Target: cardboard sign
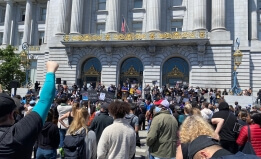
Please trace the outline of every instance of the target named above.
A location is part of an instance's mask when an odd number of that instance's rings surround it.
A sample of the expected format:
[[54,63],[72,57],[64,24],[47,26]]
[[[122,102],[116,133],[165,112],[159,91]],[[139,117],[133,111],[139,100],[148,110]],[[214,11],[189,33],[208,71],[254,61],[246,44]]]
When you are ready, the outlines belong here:
[[97,101],[98,100],[98,96],[97,91],[93,90],[87,91],[88,93],[88,100],[93,101]]
[[82,100],[87,101],[88,99],[88,92],[83,92],[82,95]]
[[109,103],[112,102],[115,97],[115,94],[114,93],[102,91],[103,92],[100,92],[99,100],[101,100],[105,101]]
[[100,100],[104,101],[105,99],[106,94],[103,92],[101,92],[99,97],[99,101]]

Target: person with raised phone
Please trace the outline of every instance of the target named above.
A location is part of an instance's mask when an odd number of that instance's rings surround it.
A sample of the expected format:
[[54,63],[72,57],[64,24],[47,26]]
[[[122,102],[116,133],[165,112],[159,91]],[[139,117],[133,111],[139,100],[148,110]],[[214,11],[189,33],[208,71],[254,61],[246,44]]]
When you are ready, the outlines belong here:
[[50,61],[46,63],[47,70],[45,82],[40,95],[40,99],[30,114],[27,115],[22,119],[19,122],[15,123],[15,110],[17,107],[13,99],[9,96],[3,93],[0,93],[0,159],[26,159],[31,158],[33,146],[40,132],[41,132],[49,110],[54,98],[55,92],[55,73],[59,66],[55,61]]

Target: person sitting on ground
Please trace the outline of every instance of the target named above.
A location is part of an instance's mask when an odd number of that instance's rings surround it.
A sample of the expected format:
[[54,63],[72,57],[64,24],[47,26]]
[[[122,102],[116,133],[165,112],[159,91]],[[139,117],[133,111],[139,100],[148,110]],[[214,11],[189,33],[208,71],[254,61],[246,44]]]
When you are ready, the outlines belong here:
[[32,112],[15,124],[14,114],[16,107],[15,103],[13,99],[7,95],[2,93],[0,95],[0,134],[1,138],[0,147],[0,158],[17,159],[17,158],[22,159],[26,159],[31,158],[33,146],[36,140],[38,135],[42,130],[43,124],[46,118],[48,112],[53,101],[55,92],[55,73],[59,66],[56,62],[50,61],[46,64],[47,68],[47,72],[44,85],[42,90],[41,97],[39,101],[33,109]]
[[111,103],[108,108],[111,115],[113,116],[114,120],[113,124],[110,125],[106,127],[102,133],[102,134],[99,141],[97,150],[97,159],[131,159],[135,153],[136,149],[136,137],[134,129],[131,126],[128,121],[129,120],[124,119],[125,115],[129,113],[130,109],[130,105],[126,102],[123,102],[117,101]]
[[183,123],[180,128],[180,134],[179,132],[180,140],[181,144],[178,146],[177,150],[176,159],[188,159],[188,147],[189,143],[193,141],[197,136],[202,135],[208,135],[213,137],[215,135],[214,130],[207,120],[198,115],[191,115],[193,116],[188,116]]
[[210,136],[206,135],[201,135],[199,136],[189,144],[188,152],[189,154],[189,159],[203,159],[201,158],[208,159],[251,159],[258,159],[260,158],[254,155],[244,154],[242,152],[238,152],[235,154],[233,154],[220,146],[219,142],[215,139]]

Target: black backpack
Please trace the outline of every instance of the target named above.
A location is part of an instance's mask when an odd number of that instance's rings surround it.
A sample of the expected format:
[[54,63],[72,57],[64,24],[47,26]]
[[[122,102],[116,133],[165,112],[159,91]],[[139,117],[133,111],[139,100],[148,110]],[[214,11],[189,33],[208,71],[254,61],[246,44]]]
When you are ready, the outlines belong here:
[[74,135],[67,135],[65,136],[63,150],[64,148],[64,155],[65,159],[81,159],[86,157],[86,145],[85,143],[86,131],[84,128],[77,131],[82,131],[78,134]]

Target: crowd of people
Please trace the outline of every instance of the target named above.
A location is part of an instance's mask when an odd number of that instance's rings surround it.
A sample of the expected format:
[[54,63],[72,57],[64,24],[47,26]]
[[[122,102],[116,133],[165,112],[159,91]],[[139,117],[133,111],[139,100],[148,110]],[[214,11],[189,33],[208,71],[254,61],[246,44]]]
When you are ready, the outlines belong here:
[[[147,86],[143,89],[137,85],[132,85],[125,83],[121,86],[116,87],[112,85],[107,89],[100,84],[95,88],[84,86],[83,91],[94,90],[98,92],[107,91],[115,94],[115,98],[110,102],[102,100],[92,101],[83,99],[81,92],[77,85],[73,85],[73,91],[69,93],[68,86],[64,85],[55,88],[55,73],[58,68],[58,63],[49,61],[46,65],[47,69],[46,80],[38,96],[29,91],[23,99],[18,95],[11,97],[4,93],[0,93],[0,159],[31,158],[33,152],[36,159],[53,159],[59,157],[67,159],[71,158],[98,159],[135,159],[136,146],[141,146],[139,135],[139,130],[147,130],[146,142],[150,159],[166,159],[233,158],[249,158],[253,159],[261,157],[261,115],[257,107],[242,108],[236,101],[234,106],[226,104],[223,95],[229,94],[225,89],[222,93],[219,89],[207,89],[179,86],[172,88],[165,86],[161,88]],[[144,91],[144,98],[141,97]]]

